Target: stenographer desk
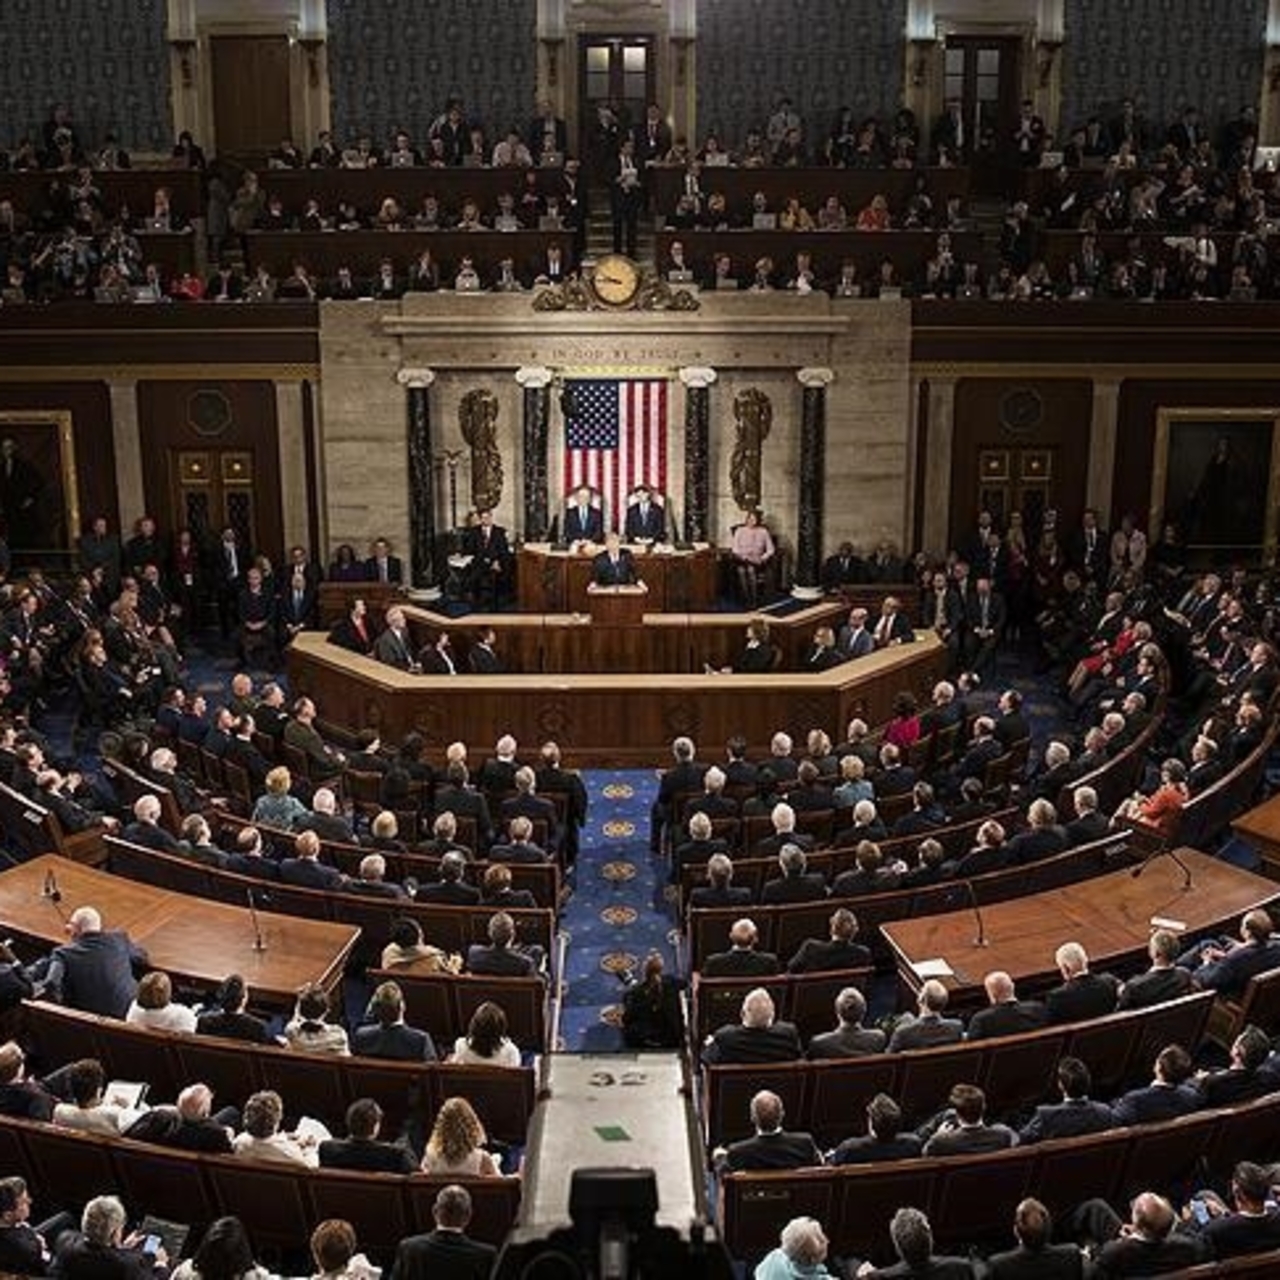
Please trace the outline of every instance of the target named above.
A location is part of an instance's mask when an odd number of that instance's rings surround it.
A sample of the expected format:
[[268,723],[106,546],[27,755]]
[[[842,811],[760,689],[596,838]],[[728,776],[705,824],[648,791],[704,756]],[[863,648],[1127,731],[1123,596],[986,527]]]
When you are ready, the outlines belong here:
[[1131,867],[1065,887],[988,906],[981,913],[986,946],[977,944],[978,920],[973,908],[882,925],[881,930],[894,954],[902,989],[914,997],[929,975],[920,966],[931,960],[944,960],[954,975],[941,978],[957,1004],[971,1005],[982,1001],[982,980],[989,971],[1004,970],[1029,994],[1060,982],[1053,956],[1058,945],[1071,939],[1082,944],[1095,971],[1140,965],[1157,919],[1182,925],[1180,932],[1190,935],[1209,930],[1235,933],[1239,916],[1280,896],[1277,883],[1191,849],[1176,851],[1192,872],[1193,888],[1183,890],[1183,873],[1169,857],[1155,857],[1136,877]]
[[[523,674],[432,676],[410,674],[334,646],[320,633],[302,633],[287,650],[290,688],[315,698],[324,724],[350,731],[369,725],[394,742],[413,729],[438,749],[456,738],[487,743],[508,732],[529,743],[554,738],[574,765],[651,765],[669,760],[671,739],[685,733],[715,750],[736,732],[759,746],[781,728],[799,740],[815,726],[840,734],[851,717],[860,716],[872,724],[888,720],[895,695],[904,688],[923,695],[945,670],[945,649],[931,632],[917,640],[817,674],[786,669],[763,675],[705,674],[704,663],[720,666],[741,648],[746,615],[645,614],[642,626],[603,628],[584,615],[469,615],[467,631],[491,624],[498,631],[497,648],[508,668]],[[815,626],[840,616],[841,604],[817,605],[774,623],[774,638],[784,650],[805,645]],[[445,629],[456,635],[452,620],[415,607],[405,610],[416,633]]]
[[[100,912],[105,928],[125,930],[133,941],[147,951],[151,965],[181,981],[211,990],[233,971],[242,974],[258,1003],[292,1009],[298,989],[315,981],[331,993],[341,980],[343,967],[360,931],[352,926],[286,916],[258,910],[256,916],[266,949],[255,951],[253,919],[248,908],[200,899],[132,881],[49,854],[30,860],[0,874],[0,926],[13,935],[53,947],[66,941],[65,919],[80,906],[93,906]],[[53,901],[46,893],[48,873],[52,873],[61,901]]]

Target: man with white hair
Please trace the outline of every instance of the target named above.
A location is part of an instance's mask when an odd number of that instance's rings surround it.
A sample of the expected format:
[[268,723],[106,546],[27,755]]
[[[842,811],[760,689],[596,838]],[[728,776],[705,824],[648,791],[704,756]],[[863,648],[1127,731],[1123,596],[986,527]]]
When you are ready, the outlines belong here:
[[729,951],[712,954],[704,959],[701,968],[702,974],[707,977],[771,976],[779,972],[778,958],[774,953],[757,951],[758,932],[754,921],[745,917],[734,922],[729,933],[731,947]]
[[240,1122],[239,1111],[233,1107],[224,1108],[214,1115],[212,1107],[214,1093],[208,1085],[198,1082],[183,1088],[173,1106],[164,1105],[153,1107],[142,1115],[125,1133],[128,1138],[179,1149],[215,1154],[231,1154],[233,1138]]
[[420,667],[414,657],[412,643],[403,609],[398,606],[393,606],[387,610],[385,617],[386,627],[374,642],[373,655],[377,660],[400,670],[412,673],[419,671]]
[[1064,1023],[1091,1020],[1115,1011],[1120,984],[1113,975],[1090,973],[1087,953],[1079,942],[1070,941],[1059,946],[1055,954],[1055,963],[1063,979],[1062,985],[1050,991],[1046,997],[1051,1023]]
[[1049,742],[1044,751],[1042,767],[1037,770],[1029,785],[1029,794],[1034,798],[1043,798],[1056,803],[1061,792],[1078,774],[1071,761],[1070,748],[1062,741],[1055,739]]
[[788,783],[795,779],[799,763],[792,757],[793,743],[791,738],[787,733],[779,731],[772,736],[770,744],[770,756],[766,766],[770,769],[777,783]]
[[1072,803],[1076,816],[1065,825],[1068,847],[1073,848],[1105,838],[1112,832],[1109,818],[1099,810],[1099,802],[1096,790],[1087,784],[1075,787],[1072,793]]
[[917,998],[917,1014],[905,1014],[895,1027],[888,1046],[890,1052],[931,1047],[959,1042],[963,1038],[964,1028],[961,1020],[942,1016],[948,1001],[947,989],[937,979],[929,979],[922,986]]
[[739,808],[737,801],[723,794],[728,779],[723,769],[713,764],[706,771],[703,778],[704,794],[691,800],[686,807],[686,817],[700,812],[712,819],[733,818],[738,816]]
[[682,867],[708,863],[716,854],[728,853],[728,843],[725,839],[715,837],[711,818],[705,812],[697,811],[688,820],[688,840],[676,846],[671,861],[671,883],[676,884],[680,883]]
[[754,1280],[795,1280],[799,1277],[821,1279],[830,1275],[825,1265],[828,1252],[828,1240],[821,1226],[815,1218],[803,1217],[790,1220],[782,1229],[779,1246],[766,1256],[757,1266],[754,1272]]
[[476,785],[492,799],[516,790],[516,773],[520,766],[517,756],[518,742],[512,734],[502,734],[495,744],[494,756],[483,763],[476,778]]
[[731,1172],[747,1170],[780,1170],[820,1166],[824,1161],[811,1135],[806,1132],[788,1132],[783,1128],[784,1106],[778,1095],[763,1089],[752,1097],[749,1108],[754,1135],[716,1151],[716,1168]]
[[141,1251],[142,1237],[136,1234],[125,1240],[123,1234],[127,1219],[123,1204],[116,1196],[99,1196],[88,1201],[83,1210],[79,1232],[67,1232],[59,1242],[53,1268],[55,1274],[71,1278],[108,1277],[124,1280],[168,1274],[168,1257],[162,1245],[153,1255]]
[[182,852],[178,839],[170,832],[159,825],[162,812],[161,802],[154,794],[147,793],[138,797],[133,806],[134,820],[126,825],[121,832],[121,838],[131,843],[160,852],[178,854]]
[[295,825],[295,830],[312,830],[324,841],[340,843],[356,843],[351,823],[338,812],[337,797],[334,791],[325,785],[316,789],[312,797],[312,812],[299,820]]
[[65,927],[70,941],[54,949],[47,961],[33,967],[32,974],[39,994],[72,1008],[123,1020],[137,993],[134,969],[148,967],[146,952],[133,944],[124,931],[104,931],[100,913],[93,906],[81,906],[72,913]]
[[703,1050],[703,1061],[710,1064],[783,1062],[800,1058],[803,1052],[796,1027],[789,1023],[776,1021],[775,1003],[765,988],[754,988],[743,998],[740,1022],[719,1027],[707,1040]]
[[777,856],[785,845],[794,845],[805,851],[813,848],[814,837],[796,830],[796,814],[792,806],[784,801],[776,802],[770,812],[770,817],[773,829],[772,833],[757,841],[751,852],[754,857]]
[[946,729],[959,722],[963,716],[963,707],[956,699],[955,685],[950,680],[943,680],[936,683],[931,694],[931,704],[920,717],[922,737],[942,729]]
[[346,891],[385,899],[402,900],[407,897],[405,890],[398,884],[386,880],[386,860],[381,853],[374,852],[364,855],[359,864],[357,877],[349,881],[345,887]]
[[778,855],[779,877],[767,881],[762,888],[760,899],[762,903],[772,904],[810,902],[821,900],[828,895],[825,880],[820,872],[808,872],[806,854],[798,843],[790,841],[783,845]]
[[199,811],[204,805],[198,788],[177,769],[178,762],[175,752],[168,747],[160,746],[152,751],[149,761],[150,772],[154,781],[172,794],[181,812],[186,815]]
[[674,740],[672,746],[674,765],[663,773],[659,783],[658,795],[651,809],[650,850],[655,854],[661,851],[663,834],[666,827],[677,820],[676,806],[678,797],[702,790],[706,766],[696,761],[696,748],[692,739],[682,735]]
[[1056,811],[1052,802],[1044,797],[1033,800],[1028,809],[1028,828],[1014,836],[1006,845],[1006,857],[1009,865],[1023,865],[1035,862],[1062,852],[1067,848],[1067,837],[1064,828],[1058,824]]
[[543,822],[547,847],[553,851],[559,848],[561,836],[557,810],[553,801],[536,794],[537,784],[535,771],[529,766],[522,766],[516,769],[513,778],[516,794],[502,800],[499,811],[501,824],[509,828],[512,819],[519,816],[525,817],[535,824]]

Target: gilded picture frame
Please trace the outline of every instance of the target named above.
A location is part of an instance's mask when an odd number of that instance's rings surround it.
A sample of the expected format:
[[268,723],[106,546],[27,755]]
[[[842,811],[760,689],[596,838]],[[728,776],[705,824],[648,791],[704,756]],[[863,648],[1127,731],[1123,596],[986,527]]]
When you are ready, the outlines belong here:
[[70,553],[81,531],[77,473],[72,417],[70,410],[25,409],[0,411],[0,527],[13,554],[36,556],[51,552]]

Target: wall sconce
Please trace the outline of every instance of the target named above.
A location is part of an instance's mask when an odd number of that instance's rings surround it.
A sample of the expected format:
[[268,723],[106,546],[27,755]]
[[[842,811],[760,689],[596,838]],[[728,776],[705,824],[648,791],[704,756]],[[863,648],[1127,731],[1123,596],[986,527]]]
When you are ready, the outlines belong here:
[[173,50],[178,57],[183,89],[190,89],[194,81],[194,59],[197,47],[197,40],[188,38],[175,39],[170,42]]
[[912,56],[910,80],[913,86],[918,88],[923,86],[927,80],[932,53],[937,41],[931,37],[913,37],[910,41]]
[[1051,77],[1056,60],[1062,46],[1062,41],[1041,39],[1037,42],[1036,55],[1036,63],[1039,87],[1043,89],[1047,88]]
[[319,56],[325,42],[321,37],[305,37],[298,39],[297,43],[303,50],[307,60],[308,80],[310,88],[317,89],[320,83],[319,64]]

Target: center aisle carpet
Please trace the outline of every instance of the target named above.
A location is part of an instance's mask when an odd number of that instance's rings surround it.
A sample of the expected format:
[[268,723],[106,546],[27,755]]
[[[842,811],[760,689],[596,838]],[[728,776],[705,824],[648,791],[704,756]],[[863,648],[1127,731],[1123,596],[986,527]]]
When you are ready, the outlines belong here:
[[665,908],[665,866],[650,857],[648,847],[649,811],[657,790],[657,776],[653,770],[584,770],[590,802],[588,821],[582,834],[573,895],[561,913],[561,927],[568,935],[561,1036],[564,1049],[573,1052],[600,1052],[623,1048],[619,1027],[623,986],[617,974],[625,970],[638,972],[650,950],[659,949],[672,972],[675,958],[669,936],[673,923]]

